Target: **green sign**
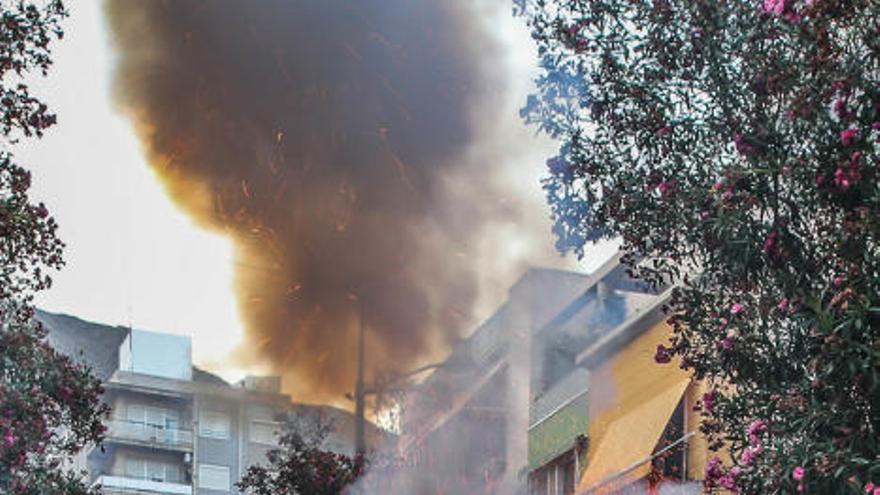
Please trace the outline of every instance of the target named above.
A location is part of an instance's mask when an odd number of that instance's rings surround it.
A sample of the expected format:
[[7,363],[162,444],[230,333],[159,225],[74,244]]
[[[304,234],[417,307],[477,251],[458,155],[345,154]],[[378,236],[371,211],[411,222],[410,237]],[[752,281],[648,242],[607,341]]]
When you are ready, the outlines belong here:
[[528,432],[528,453],[529,469],[533,470],[552,460],[573,447],[577,436],[588,434],[588,393],[582,393],[548,417],[539,420]]

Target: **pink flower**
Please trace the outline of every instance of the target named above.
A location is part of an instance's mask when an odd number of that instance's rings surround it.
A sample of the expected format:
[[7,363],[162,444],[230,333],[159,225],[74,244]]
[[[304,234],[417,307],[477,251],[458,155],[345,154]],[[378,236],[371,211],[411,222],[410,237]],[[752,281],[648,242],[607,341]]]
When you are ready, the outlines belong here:
[[734,137],[734,143],[736,148],[738,152],[745,156],[751,154],[754,150],[753,146],[749,143],[747,141],[743,135],[737,132]]
[[795,480],[799,481],[803,480],[803,479],[805,475],[805,470],[802,466],[798,466],[794,468],[792,472],[792,476]]
[[786,0],[764,0],[763,3],[762,8],[765,12],[777,15],[781,15],[785,9],[786,5]]
[[834,112],[839,118],[843,119],[848,117],[849,113],[846,102],[846,100],[839,98],[834,102],[833,107]]
[[874,491],[875,487],[874,483],[873,482],[869,482],[864,486],[864,491],[866,494],[870,494]]
[[721,487],[733,492],[737,492],[738,488],[736,482],[736,478],[732,471],[718,479],[718,483]]
[[657,188],[661,194],[662,197],[668,197],[674,190],[676,184],[675,180],[664,180],[658,184]]
[[717,396],[717,392],[715,390],[711,390],[711,391],[704,393],[702,397],[702,402],[706,412],[710,414],[713,408],[715,400]]
[[729,350],[733,348],[733,341],[731,337],[726,337],[721,340],[720,344],[721,348],[725,350]]
[[840,132],[840,137],[841,141],[844,146],[850,146],[855,140],[858,135],[858,129],[850,127]]
[[756,457],[758,456],[759,452],[758,450],[751,447],[747,447],[741,454],[741,460],[743,464],[747,466],[751,465]]
[[4,437],[4,444],[5,444],[7,448],[11,448],[14,444],[15,442],[15,438],[11,431],[7,431]]
[[767,425],[765,421],[761,419],[756,419],[751,422],[748,428],[748,434],[751,435],[766,431]]
[[764,253],[768,253],[773,250],[776,244],[778,236],[776,232],[771,232],[767,237],[764,242],[763,247]]
[[802,20],[802,16],[794,10],[790,10],[784,14],[785,19],[793,23],[798,23]]
[[62,401],[66,402],[71,400],[73,397],[73,392],[70,388],[66,386],[62,386],[59,390],[59,397]]
[[749,441],[752,446],[760,449],[759,453],[763,451],[759,435],[763,433],[767,430],[767,425],[765,421],[760,419],[756,419],[749,425],[747,433],[748,433]]
[[777,306],[777,309],[782,312],[784,312],[789,309],[789,304],[790,302],[788,298],[782,298]]
[[731,314],[736,315],[742,312],[744,308],[744,306],[738,303],[736,303],[731,306],[730,310]]
[[873,494],[874,495],[880,495],[880,487],[875,487]]
[[777,232],[773,231],[766,238],[763,244],[763,251],[772,261],[776,262],[780,261],[783,256],[783,251],[779,241],[779,236]]
[[721,466],[721,461],[718,456],[714,456],[706,463],[705,470],[705,477],[709,480],[715,480],[723,474],[723,470]]
[[658,344],[656,350],[654,359],[656,363],[661,364],[665,364],[671,362],[671,349],[667,348],[663,344]]

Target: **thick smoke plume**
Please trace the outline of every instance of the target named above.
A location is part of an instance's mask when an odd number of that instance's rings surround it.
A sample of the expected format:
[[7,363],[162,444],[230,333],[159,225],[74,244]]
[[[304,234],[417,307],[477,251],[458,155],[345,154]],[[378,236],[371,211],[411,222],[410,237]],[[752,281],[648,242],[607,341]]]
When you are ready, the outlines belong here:
[[472,0],[304,0],[247,2],[237,0],[132,2],[116,0],[106,3],[118,59],[115,89],[119,105],[132,118],[152,166],[175,201],[201,225],[225,232],[235,240],[237,293],[246,329],[244,361],[267,363],[284,376],[297,400],[336,401],[353,388],[358,305],[362,305],[368,332],[368,369],[407,369],[447,346],[471,323],[478,282],[475,251],[490,222],[514,221],[514,210],[498,199],[472,150],[481,122],[492,121],[501,72],[493,38],[487,34]]

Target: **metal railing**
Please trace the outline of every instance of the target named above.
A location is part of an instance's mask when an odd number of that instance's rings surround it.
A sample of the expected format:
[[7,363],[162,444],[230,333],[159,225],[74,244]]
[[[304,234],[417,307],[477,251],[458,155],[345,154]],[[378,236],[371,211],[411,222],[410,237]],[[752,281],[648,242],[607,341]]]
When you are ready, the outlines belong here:
[[191,430],[165,427],[139,422],[120,419],[112,419],[105,424],[108,428],[106,435],[107,439],[127,440],[176,447],[191,447],[193,443],[193,434]]
[[102,487],[102,492],[106,495],[192,495],[192,485],[182,483],[172,482],[161,482],[131,478],[123,476],[109,475],[98,476],[92,485],[93,488],[98,486]]
[[562,379],[555,383],[543,394],[535,399],[530,405],[530,429],[575,399],[588,391],[590,383],[590,372],[583,368],[577,367]]

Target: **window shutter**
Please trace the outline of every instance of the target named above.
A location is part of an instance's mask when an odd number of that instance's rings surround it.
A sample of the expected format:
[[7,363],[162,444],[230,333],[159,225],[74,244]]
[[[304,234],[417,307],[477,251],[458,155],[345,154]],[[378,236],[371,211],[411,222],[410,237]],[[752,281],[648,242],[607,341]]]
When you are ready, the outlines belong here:
[[229,467],[205,464],[200,464],[198,472],[199,476],[198,483],[199,488],[217,490],[228,491],[230,486],[230,472]]

